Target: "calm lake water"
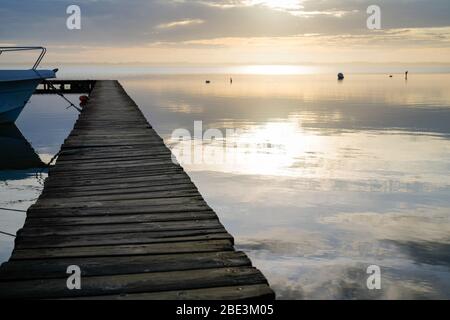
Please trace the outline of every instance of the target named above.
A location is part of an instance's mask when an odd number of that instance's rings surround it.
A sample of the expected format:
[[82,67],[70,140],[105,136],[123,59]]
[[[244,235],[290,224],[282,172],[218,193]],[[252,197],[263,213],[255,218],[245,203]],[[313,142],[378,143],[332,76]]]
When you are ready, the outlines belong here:
[[[334,75],[234,75],[232,85],[227,75],[132,75],[120,74],[121,82],[155,128],[177,155],[178,159],[231,234],[235,236],[237,248],[246,252],[255,264],[266,276],[280,299],[389,299],[450,298],[450,74],[412,74],[407,82],[401,75],[348,75],[343,82],[337,82]],[[16,124],[20,132],[45,162],[58,151],[78,115],[72,110],[66,110],[61,98],[50,96],[34,96]],[[26,209],[40,193],[45,171],[33,169],[17,171],[0,171],[0,207]],[[0,210],[0,230],[15,233],[24,221],[24,214]],[[374,264],[381,268],[381,290],[369,290],[366,285],[367,267]],[[0,262],[8,259],[13,244],[12,238],[0,234]],[[210,133],[214,138],[194,134],[194,124],[201,120],[202,132]],[[175,129],[184,129],[193,139],[180,139],[172,134]]]

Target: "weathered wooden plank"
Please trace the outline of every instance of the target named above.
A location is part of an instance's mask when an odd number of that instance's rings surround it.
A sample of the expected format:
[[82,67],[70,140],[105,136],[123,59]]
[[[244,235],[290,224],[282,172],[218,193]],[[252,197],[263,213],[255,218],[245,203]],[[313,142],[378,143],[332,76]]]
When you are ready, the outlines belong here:
[[145,213],[145,214],[162,213],[198,212],[209,211],[212,209],[205,203],[199,202],[200,203],[188,204],[168,204],[149,206],[151,205],[141,206],[130,206],[118,207],[114,206],[92,207],[83,207],[55,208],[38,208],[33,205],[28,209],[27,214],[28,216],[39,217],[75,217],[115,215],[123,215]]
[[113,295],[88,297],[68,298],[72,300],[188,300],[186,301],[195,300],[273,300],[275,297],[274,293],[267,284],[259,284],[255,285],[249,285],[233,286],[199,289],[175,291],[167,291],[147,293]]
[[163,144],[152,147],[143,148],[135,146],[125,146],[102,148],[91,148],[75,149],[71,149],[61,150],[60,154],[63,156],[72,156],[70,155],[79,156],[84,156],[88,157],[90,156],[113,155],[126,155],[129,153],[147,153],[145,154],[153,153],[157,154],[158,153],[165,153],[170,152],[168,148]]
[[96,158],[92,159],[81,159],[70,160],[59,157],[56,163],[60,166],[65,166],[72,165],[84,167],[94,167],[99,164],[112,165],[116,164],[137,163],[141,163],[145,162],[150,163],[171,162],[172,156],[168,154],[164,154],[155,156],[154,154],[150,155],[149,154],[140,156],[131,157],[133,156],[128,156],[120,158],[115,158],[110,155],[107,156],[107,158],[99,159]]
[[170,164],[170,159],[160,159],[152,160],[144,159],[142,160],[121,161],[107,162],[105,161],[104,165],[100,164],[78,164],[75,169],[73,164],[60,164],[56,166],[51,167],[49,171],[53,174],[62,173],[78,173],[80,172],[84,174],[95,174],[98,172],[107,172],[108,170],[112,170],[117,171],[117,169],[127,170],[129,169],[147,167],[154,166],[158,168],[169,168],[178,167],[174,164]]
[[[78,129],[74,128],[70,133],[69,136],[76,135],[85,135],[89,134],[96,135],[107,135],[111,133],[114,133],[107,127],[103,128],[101,127],[99,128],[93,128],[88,131],[84,129]],[[148,127],[144,128],[136,128],[132,127],[124,128],[124,130],[120,131],[113,131],[117,134],[118,133],[122,133],[126,135],[132,135],[139,134],[143,132],[151,132],[152,134],[156,134],[156,132],[149,124]],[[119,110],[118,112],[123,113],[123,110]],[[89,116],[92,117],[92,115]]]
[[233,237],[229,234],[225,232],[223,228],[215,229],[198,229],[188,230],[164,231],[133,233],[117,233],[113,234],[83,235],[79,236],[75,235],[53,236],[30,236],[32,237],[17,236],[15,243],[15,248],[20,249],[45,248],[59,248],[76,247],[131,244],[166,243],[177,242],[203,241],[214,240],[228,240],[234,243]]
[[[98,209],[103,212],[118,213],[120,209],[126,209],[119,212],[127,214],[129,208],[145,206],[145,210],[150,210],[144,212],[182,212],[187,211],[184,207],[186,205],[194,205],[199,209],[209,208],[202,198],[196,195],[191,196],[185,195],[187,196],[173,197],[166,197],[147,199],[134,199],[108,200],[84,202],[73,201],[69,203],[70,198],[61,198],[61,202],[56,202],[52,199],[48,200],[44,198],[39,200],[32,207],[33,210],[44,210],[48,212],[53,209],[78,211],[80,209],[86,210],[93,209]],[[172,210],[167,210],[165,209],[171,205]],[[189,211],[196,211],[195,209]]]
[[174,165],[144,165],[126,168],[110,168],[94,170],[72,170],[64,172],[55,172],[56,170],[51,169],[55,167],[51,167],[48,173],[50,178],[56,177],[76,180],[77,179],[90,179],[94,178],[99,179],[107,177],[113,177],[115,178],[131,176],[136,176],[140,174],[157,175],[176,173],[180,173],[183,169]]
[[43,217],[35,218],[31,217],[26,220],[24,227],[35,227],[39,226],[43,227],[47,226],[64,225],[76,226],[79,225],[112,224],[126,224],[155,222],[174,221],[206,220],[218,218],[213,211],[205,211],[203,212],[170,213],[158,214],[133,214],[127,215],[105,216],[68,217],[64,217],[42,218]]
[[66,188],[56,189],[51,192],[48,190],[42,193],[42,197],[58,197],[60,196],[73,197],[99,195],[122,194],[132,193],[151,192],[171,191],[182,190],[198,190],[189,180],[177,180],[178,183],[171,183],[155,185],[143,183],[139,184],[130,184],[120,187],[114,185],[110,185],[105,187],[94,187],[81,189],[73,188]]
[[108,129],[112,131],[109,132],[118,132],[126,129],[132,127],[136,129],[147,129],[149,128],[144,122],[131,120],[121,123],[117,122],[113,122],[113,120],[107,119],[104,121],[90,120],[86,120],[80,119],[74,127],[75,129],[84,130],[90,130],[94,129],[98,127],[108,127]]
[[245,254],[241,252],[229,251],[223,252],[212,252],[188,253],[164,255],[153,255],[112,257],[71,258],[39,260],[27,260],[11,261],[2,265],[0,271],[0,281],[5,281],[30,280],[67,278],[67,267],[71,265],[76,265],[81,268],[83,277],[144,273],[217,268],[247,266],[251,266],[251,262]]
[[140,182],[151,183],[153,182],[158,183],[162,181],[166,182],[171,180],[182,179],[190,179],[188,175],[178,168],[170,174],[165,173],[153,172],[146,173],[142,171],[141,175],[137,174],[132,174],[121,177],[111,176],[102,178],[94,177],[85,177],[84,179],[72,178],[74,177],[66,178],[54,178],[50,177],[45,180],[45,189],[51,188],[72,187],[85,187],[96,186],[113,185],[121,183],[133,183]]
[[97,139],[99,140],[91,139],[87,139],[83,140],[79,139],[68,139],[64,144],[65,148],[76,147],[74,148],[97,146],[105,147],[123,145],[152,145],[159,146],[163,142],[159,139],[115,139],[109,138],[111,139]]
[[[148,187],[136,188],[114,189],[96,191],[78,192],[71,192],[45,193],[40,197],[40,201],[54,200],[59,201],[98,201],[121,200],[146,199],[173,197],[182,197],[192,195],[199,195],[198,190],[191,185],[172,185],[172,187],[163,185],[160,189]],[[166,187],[166,191],[162,187]]]
[[60,175],[83,176],[97,174],[106,174],[111,173],[118,172],[122,174],[125,173],[124,171],[138,172],[148,170],[150,170],[154,172],[158,171],[178,169],[180,168],[179,166],[169,162],[165,161],[159,161],[161,162],[149,163],[141,163],[128,165],[124,164],[118,164],[110,168],[106,167],[102,167],[84,168],[80,165],[80,167],[72,167],[72,169],[68,166],[62,166],[59,170],[58,166],[54,166],[49,169],[49,175]]
[[[148,124],[138,127],[127,127],[122,130],[112,131],[108,125],[101,127],[93,127],[88,130],[84,129],[79,129],[75,127],[70,133],[69,136],[74,136],[91,134],[96,135],[103,135],[123,133],[127,135],[132,135],[139,134],[143,132],[149,132],[154,135],[157,135],[156,131],[152,128],[150,124],[146,123]],[[87,116],[88,118],[79,118],[80,121],[77,121],[77,124],[82,125],[86,121],[90,121],[89,118],[93,118],[93,113]],[[118,110],[117,112],[123,115],[129,112],[125,110]],[[129,115],[129,117],[142,117],[139,115],[134,113]],[[99,115],[101,117],[105,117],[100,115]]]
[[97,157],[93,158],[80,158],[82,157],[74,158],[69,158],[65,156],[59,156],[55,164],[62,165],[91,165],[100,164],[106,162],[112,162],[110,163],[119,162],[124,162],[149,161],[155,161],[160,160],[171,161],[172,159],[171,154],[147,154],[149,153],[133,156],[124,154],[120,155],[114,156],[110,154],[106,155],[102,158]]
[[172,197],[165,197],[149,199],[116,200],[106,201],[99,201],[81,202],[77,201],[71,202],[55,202],[44,199],[39,199],[33,206],[34,209],[41,208],[39,209],[64,208],[99,208],[112,207],[116,208],[123,207],[127,208],[131,207],[148,206],[146,207],[157,206],[161,206],[179,204],[187,205],[188,204],[203,204],[204,202],[203,198],[193,195],[194,196]]
[[157,154],[152,152],[153,153],[139,153],[135,152],[134,155],[126,155],[125,153],[119,154],[101,154],[94,156],[86,157],[81,155],[77,156],[72,155],[70,156],[60,155],[57,159],[56,164],[61,165],[74,164],[72,165],[81,164],[95,164],[100,163],[104,161],[125,161],[148,160],[160,160],[164,159],[167,161],[172,161],[172,155],[167,153],[162,152]]
[[124,292],[131,293],[138,293],[179,290],[220,287],[223,286],[235,286],[257,284],[263,284],[267,282],[262,274],[256,269],[252,267],[232,267],[228,268],[221,268],[148,273],[93,277],[83,277],[82,290],[68,290],[66,283],[66,279],[55,279],[35,280],[11,282],[0,282],[0,298],[55,298],[85,296],[93,296],[119,294]]
[[47,187],[43,190],[43,194],[52,193],[68,193],[81,194],[85,193],[98,191],[99,192],[105,192],[117,190],[121,190],[123,191],[144,188],[154,188],[159,187],[174,186],[180,184],[188,184],[193,182],[187,177],[183,176],[180,178],[176,178],[172,179],[162,180],[136,179],[135,182],[122,181],[122,179],[118,179],[119,183],[108,183],[93,185],[86,185],[72,186],[74,185],[64,186],[52,187],[50,183],[45,185]]
[[96,142],[92,141],[94,142],[82,143],[66,143],[62,146],[62,150],[68,149],[87,148],[87,147],[92,148],[94,147],[99,148],[104,148],[114,146],[125,146],[129,145],[140,146],[143,148],[150,146],[158,146],[162,143],[158,141],[151,142],[153,141],[146,141],[138,142],[140,141],[135,142],[133,141],[125,142],[127,141],[119,142],[113,142],[109,143],[106,141],[100,141]]
[[67,165],[71,164],[88,166],[86,165],[94,165],[100,162],[109,162],[113,163],[134,162],[147,160],[150,162],[165,161],[169,164],[171,163],[172,155],[167,153],[163,151],[156,150],[153,152],[137,152],[129,151],[133,153],[133,155],[126,155],[124,150],[123,154],[117,153],[110,153],[106,152],[94,154],[92,154],[88,157],[81,154],[79,155],[59,155],[56,164],[61,165]]
[[23,249],[14,249],[10,260],[23,260],[46,259],[56,258],[79,257],[102,257],[140,255],[161,254],[189,253],[200,252],[229,251],[233,251],[233,246],[230,240],[209,240],[207,241],[196,241],[186,242],[164,243],[138,244],[128,245],[93,246],[83,247],[55,248]]
[[73,235],[102,234],[125,233],[151,231],[169,231],[178,230],[201,229],[220,228],[222,226],[217,217],[215,219],[201,220],[173,221],[159,221],[139,223],[109,224],[81,225],[75,227],[62,225],[51,225],[43,227],[36,227],[28,226],[19,230],[16,234],[23,236],[50,236]]
[[191,197],[200,196],[199,191],[191,186],[186,187],[173,190],[168,189],[163,191],[160,190],[154,191],[139,190],[132,193],[117,193],[100,195],[102,194],[95,194],[88,196],[76,196],[56,194],[53,197],[48,195],[40,198],[35,204],[39,205],[43,204],[49,206],[53,204],[57,204],[64,202],[66,205],[78,201],[87,202],[102,201],[100,202],[109,201],[129,200],[152,199],[186,197]]
[[132,137],[117,136],[111,135],[100,137],[88,135],[84,136],[71,136],[65,140],[65,144],[101,144],[105,142],[110,143],[124,143],[128,145],[133,145],[137,142],[156,142],[160,144],[162,140],[159,136],[153,135],[149,135],[143,134],[143,135]]

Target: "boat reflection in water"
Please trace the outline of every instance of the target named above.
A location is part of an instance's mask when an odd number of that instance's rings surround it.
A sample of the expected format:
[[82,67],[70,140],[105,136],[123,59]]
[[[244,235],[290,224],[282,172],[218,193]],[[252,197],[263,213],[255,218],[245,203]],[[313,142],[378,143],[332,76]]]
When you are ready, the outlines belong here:
[[41,168],[45,168],[46,164],[42,161],[31,145],[22,134],[15,124],[4,124],[0,126],[0,147],[2,151],[0,154],[0,170],[19,170]]
[[[1,124],[0,130],[0,231],[4,232],[0,237],[0,263],[4,262],[10,257],[14,244],[14,238],[6,234],[15,234],[23,226],[26,215],[19,210],[26,211],[29,206],[35,202],[43,187],[43,183],[46,176],[46,165],[40,158],[32,146],[22,134],[15,124]],[[20,211],[9,211],[9,209],[18,210]]]

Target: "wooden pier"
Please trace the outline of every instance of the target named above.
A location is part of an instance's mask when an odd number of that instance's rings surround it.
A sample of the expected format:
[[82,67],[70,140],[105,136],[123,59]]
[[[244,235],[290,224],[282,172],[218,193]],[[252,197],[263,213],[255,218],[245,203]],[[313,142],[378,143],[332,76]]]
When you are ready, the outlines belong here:
[[[67,298],[100,299],[274,299],[274,294],[262,273],[251,265],[249,258],[242,252],[235,251],[232,237],[221,224],[216,214],[207,204],[181,166],[172,163],[170,151],[117,81],[97,81],[91,93],[90,99],[63,145],[55,166],[50,168],[43,192],[35,204],[29,208],[24,226],[18,232],[12,257],[0,267],[0,298],[62,299]],[[66,283],[69,276],[67,269],[71,264],[81,268],[81,290],[69,290]]]

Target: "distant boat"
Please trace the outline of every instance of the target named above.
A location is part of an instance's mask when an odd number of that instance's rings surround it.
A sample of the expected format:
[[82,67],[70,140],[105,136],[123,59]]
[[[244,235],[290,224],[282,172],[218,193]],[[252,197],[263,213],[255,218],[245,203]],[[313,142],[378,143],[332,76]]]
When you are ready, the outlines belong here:
[[343,80],[344,78],[344,74],[342,73],[338,73],[337,78],[338,76],[338,80]]
[[205,82],[206,84],[210,84],[212,82],[210,80],[206,80]]
[[41,50],[41,53],[32,68],[27,70],[0,70],[0,124],[9,123],[14,123],[22,111],[34,92],[37,86],[45,79],[56,78],[56,74],[57,70],[36,70],[42,60],[46,52],[46,49],[42,47],[0,47],[0,54],[6,52],[32,50]]

